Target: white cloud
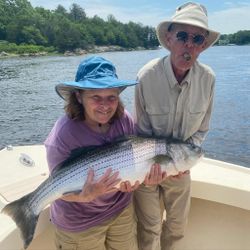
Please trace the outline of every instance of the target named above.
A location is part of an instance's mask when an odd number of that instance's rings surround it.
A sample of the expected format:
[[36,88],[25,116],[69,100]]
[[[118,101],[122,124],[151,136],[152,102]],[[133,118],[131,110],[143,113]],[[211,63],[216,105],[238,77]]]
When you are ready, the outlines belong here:
[[88,16],[92,16],[97,15],[102,18],[105,19],[110,14],[112,14],[119,21],[126,23],[130,21],[136,22],[137,23],[141,23],[144,25],[156,26],[159,22],[167,18],[166,10],[159,9],[149,5],[147,6],[143,6],[139,8],[125,8],[117,7],[105,4],[106,5],[101,5],[101,3],[98,7],[96,4],[89,3],[86,7],[85,5],[85,10]]
[[[76,3],[80,5],[85,11],[88,17],[92,17],[96,15],[106,20],[107,16],[111,14],[119,21],[126,23],[132,21],[137,23],[141,23],[144,25],[149,25],[154,27],[161,21],[167,18],[167,14],[170,15],[172,11],[171,9],[167,10],[157,8],[152,5],[147,5],[139,6],[135,8],[134,6],[128,7],[120,7],[114,4],[108,4],[107,2],[100,0],[85,1],[79,0],[78,1],[74,0],[58,0],[54,1],[42,0],[31,0],[31,3],[34,7],[38,6],[42,6],[48,9],[54,10],[59,4],[63,6],[68,10],[72,3]],[[167,13],[169,10],[169,14]]]
[[209,15],[209,19],[211,28],[217,30],[223,34],[229,34],[234,33],[240,30],[250,30],[250,5],[246,4],[239,7],[236,7],[221,11],[215,12]]
[[[87,1],[79,0],[58,0],[54,1],[42,0],[32,0],[31,2],[33,6],[43,6],[49,9],[55,9],[58,4],[63,5],[67,10],[74,3],[79,4],[86,12],[87,16],[91,17],[97,15],[105,20],[106,20],[107,16],[111,14],[119,21],[126,23],[131,21],[145,25],[156,27],[158,23],[171,17],[173,13],[172,7],[160,8],[155,7],[154,3],[146,5],[135,6],[131,5],[131,7],[119,7],[118,2],[117,5],[113,3],[109,5],[108,1],[98,0]],[[209,25],[211,28],[224,34],[234,33],[240,30],[244,30],[245,29],[250,30],[250,6],[249,2],[233,2],[229,1],[224,3],[228,8],[220,11],[209,12]]]
[[[116,19],[120,21],[125,23],[129,21],[138,22],[144,25],[148,25],[156,27],[158,23],[171,17],[173,13],[173,9],[167,9],[157,8],[153,6],[149,5],[138,8],[126,8],[118,7],[113,5],[103,4],[102,1],[93,1],[85,4],[84,8],[88,16],[92,16],[97,15],[104,19],[110,14],[114,15]],[[223,34],[227,34],[234,33],[240,30],[250,30],[250,4],[241,2],[239,7],[239,2],[236,6],[237,3],[227,2],[228,9],[209,13],[209,26],[213,29],[222,33]]]

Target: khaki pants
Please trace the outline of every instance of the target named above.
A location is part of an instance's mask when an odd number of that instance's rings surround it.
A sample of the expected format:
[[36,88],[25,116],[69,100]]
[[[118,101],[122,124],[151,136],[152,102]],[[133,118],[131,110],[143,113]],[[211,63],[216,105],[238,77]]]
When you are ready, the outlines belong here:
[[76,233],[68,232],[60,230],[57,227],[55,230],[55,242],[57,250],[129,250],[138,250],[137,242],[136,227],[136,223],[133,205],[131,204],[126,208],[117,216],[105,222],[100,225],[93,227],[82,232]]
[[[186,174],[179,178],[168,178],[159,185],[148,187],[141,185],[134,193],[135,208],[138,219],[138,244],[140,250],[173,250],[180,239],[184,236],[184,232],[187,222],[190,205],[190,174]],[[160,200],[162,198],[166,212],[166,220],[162,221],[162,216],[163,210],[161,207]]]

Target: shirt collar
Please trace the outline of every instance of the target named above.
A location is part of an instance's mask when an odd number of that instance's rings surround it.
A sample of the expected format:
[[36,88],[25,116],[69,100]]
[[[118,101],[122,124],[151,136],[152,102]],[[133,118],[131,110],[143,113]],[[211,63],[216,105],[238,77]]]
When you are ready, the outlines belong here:
[[191,82],[191,77],[193,69],[193,67],[190,69],[188,73],[185,77],[181,83],[182,84],[179,84],[175,77],[172,67],[171,63],[170,56],[168,56],[164,58],[164,67],[166,74],[168,80],[171,87],[172,88],[174,88],[176,86],[183,86],[185,83],[190,84]]

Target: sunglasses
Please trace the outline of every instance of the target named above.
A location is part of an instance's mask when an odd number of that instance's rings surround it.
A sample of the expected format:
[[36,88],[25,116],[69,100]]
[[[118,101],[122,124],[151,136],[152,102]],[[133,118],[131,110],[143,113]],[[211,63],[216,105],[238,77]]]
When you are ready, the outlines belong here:
[[186,31],[180,31],[176,33],[176,36],[177,40],[182,42],[185,43],[189,40],[189,37],[192,37],[192,43],[195,45],[199,46],[203,44],[205,40],[206,39],[204,35],[198,34],[195,35],[187,33]]

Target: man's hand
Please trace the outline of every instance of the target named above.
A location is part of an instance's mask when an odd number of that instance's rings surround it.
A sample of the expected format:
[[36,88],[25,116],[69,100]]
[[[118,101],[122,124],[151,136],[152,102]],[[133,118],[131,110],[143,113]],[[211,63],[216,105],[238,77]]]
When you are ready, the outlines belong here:
[[161,171],[161,165],[156,163],[152,165],[149,173],[147,173],[143,183],[147,186],[156,185],[160,183],[167,177],[167,173],[165,171]]
[[123,192],[132,192],[138,188],[140,184],[140,182],[138,181],[135,182],[134,185],[131,186],[131,183],[128,181],[123,181],[125,182],[121,182],[120,187],[120,191]]

